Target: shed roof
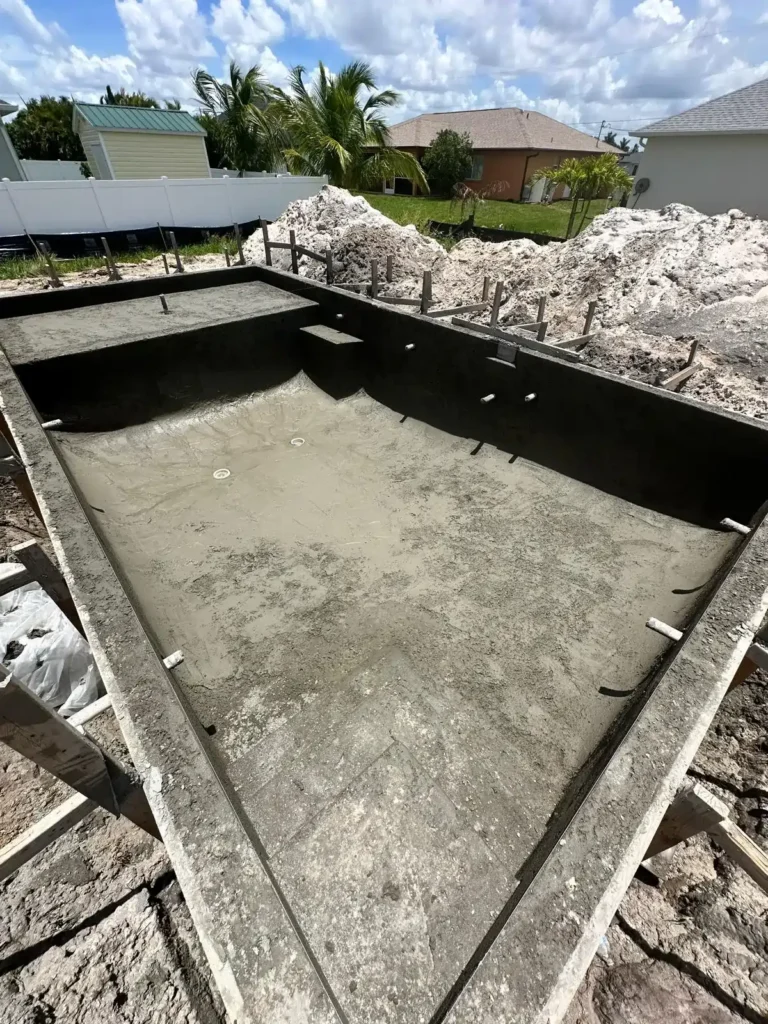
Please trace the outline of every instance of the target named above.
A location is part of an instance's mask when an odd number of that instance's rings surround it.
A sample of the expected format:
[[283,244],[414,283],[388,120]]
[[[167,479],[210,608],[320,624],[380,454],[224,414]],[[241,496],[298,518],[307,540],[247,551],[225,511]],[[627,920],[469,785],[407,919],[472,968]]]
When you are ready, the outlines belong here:
[[516,107],[509,107],[424,114],[392,126],[390,132],[393,146],[398,147],[427,148],[440,130],[447,129],[469,133],[475,149],[483,150],[498,149],[531,149],[597,153],[610,152],[619,153],[617,148],[533,110],[526,111]]
[[631,133],[638,137],[673,134],[732,133],[768,133],[768,79],[766,79],[703,103],[690,109],[663,119]]
[[117,105],[75,103],[74,111],[80,114],[88,124],[102,131],[119,130],[182,134],[207,134],[201,125],[187,111],[175,111],[152,108]]

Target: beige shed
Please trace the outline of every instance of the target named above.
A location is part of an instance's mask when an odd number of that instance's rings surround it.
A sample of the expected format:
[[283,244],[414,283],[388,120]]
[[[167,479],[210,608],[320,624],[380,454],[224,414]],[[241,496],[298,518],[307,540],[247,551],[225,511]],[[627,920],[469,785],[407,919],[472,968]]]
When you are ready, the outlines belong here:
[[190,114],[184,111],[102,104],[87,104],[76,102],[73,107],[73,129],[80,137],[92,175],[100,179],[188,178],[211,177],[205,144],[206,132]]

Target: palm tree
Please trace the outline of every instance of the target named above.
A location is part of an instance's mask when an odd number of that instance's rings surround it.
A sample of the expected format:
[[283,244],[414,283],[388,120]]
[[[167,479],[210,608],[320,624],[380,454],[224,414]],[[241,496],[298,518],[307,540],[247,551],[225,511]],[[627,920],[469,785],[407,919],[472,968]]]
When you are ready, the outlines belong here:
[[591,203],[596,198],[610,195],[618,189],[628,191],[633,187],[633,178],[619,165],[616,154],[605,153],[600,155],[581,159],[571,158],[564,160],[559,166],[539,169],[533,175],[534,180],[545,178],[556,184],[564,184],[571,189],[572,207],[565,238],[570,237],[578,209],[578,200],[582,200],[582,214],[577,233],[583,229]]
[[105,90],[105,94],[100,97],[99,104],[142,107],[159,108],[160,105],[157,100],[141,92],[128,93],[123,86],[116,94],[108,84]]
[[218,136],[227,161],[242,175],[245,170],[270,170],[282,162],[281,149],[286,141],[270,109],[270,104],[275,92],[263,76],[258,64],[244,72],[233,60],[229,67],[229,81],[220,82],[204,69],[198,68],[192,75],[193,86],[200,102],[200,115],[216,119],[219,126]]
[[631,143],[629,138],[623,137],[618,144],[619,147],[623,152],[628,153],[630,150]]
[[[389,129],[381,111],[400,102],[400,95],[392,89],[375,92],[375,80],[370,65],[361,61],[352,61],[334,75],[320,61],[315,85],[308,87],[304,80],[305,69],[297,65],[290,73],[290,94],[281,91],[275,108],[290,138],[290,144],[284,153],[290,170],[297,173],[327,176],[331,184],[353,189],[376,187],[384,179],[396,176],[411,179],[425,192],[429,190],[424,172],[416,158],[391,146]],[[365,89],[370,93],[364,101],[361,94]]]
[[616,135],[616,131],[607,131],[604,136],[603,141],[607,144],[614,146],[618,146]]

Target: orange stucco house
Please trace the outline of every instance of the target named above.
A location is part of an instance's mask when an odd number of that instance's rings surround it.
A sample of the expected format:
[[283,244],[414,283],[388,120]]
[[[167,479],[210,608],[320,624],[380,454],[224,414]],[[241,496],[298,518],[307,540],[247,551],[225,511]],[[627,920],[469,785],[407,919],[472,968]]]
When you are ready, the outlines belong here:
[[[620,153],[617,148],[535,111],[512,107],[424,114],[392,126],[390,130],[392,145],[421,158],[438,132],[447,128],[461,133],[468,132],[473,142],[473,176],[465,181],[467,185],[482,188],[497,182],[506,182],[505,187],[493,198],[522,200],[524,187],[536,169],[556,165],[568,157],[584,157],[607,152]],[[411,191],[411,183],[396,179],[395,191]]]

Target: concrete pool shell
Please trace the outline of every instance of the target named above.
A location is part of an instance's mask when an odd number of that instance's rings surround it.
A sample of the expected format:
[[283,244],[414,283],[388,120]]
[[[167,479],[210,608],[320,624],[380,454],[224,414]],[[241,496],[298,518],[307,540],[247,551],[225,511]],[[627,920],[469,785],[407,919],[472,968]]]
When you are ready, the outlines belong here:
[[[229,1011],[241,1020],[461,1021],[558,1019],[606,924],[765,610],[764,473],[768,433],[760,424],[520,349],[513,365],[498,359],[496,343],[264,268],[90,289],[45,297],[36,316],[15,299],[1,307],[3,411],[23,457]],[[681,628],[698,621],[678,651],[643,626],[652,614]],[[748,542],[716,525],[725,516],[756,524]],[[170,679],[157,658],[179,647],[186,658]],[[37,421],[56,418],[64,427],[44,435]],[[163,315],[156,293],[167,292],[172,313]]]

